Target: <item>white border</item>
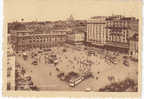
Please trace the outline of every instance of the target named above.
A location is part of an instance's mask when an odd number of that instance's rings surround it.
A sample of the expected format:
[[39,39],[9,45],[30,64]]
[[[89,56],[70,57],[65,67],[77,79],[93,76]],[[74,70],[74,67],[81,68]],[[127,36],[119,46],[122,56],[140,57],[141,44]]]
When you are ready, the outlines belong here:
[[[23,97],[16,97],[18,98],[14,97],[3,97],[2,94],[2,54],[3,56],[2,44],[3,38],[2,40],[3,34],[3,18],[4,20],[3,11],[3,0],[0,0],[0,61],[1,59],[0,64],[0,99],[10,99],[8,98],[13,99],[26,99]],[[143,66],[144,62],[143,64],[144,59],[143,55],[144,56],[143,48],[144,50],[143,42],[144,44],[144,38],[143,34],[144,28],[144,23],[143,25],[144,21],[143,19],[142,21],[142,95],[141,99],[144,99],[144,89],[143,91],[144,87],[144,67]],[[96,98],[99,99],[115,99],[113,98]],[[67,98],[63,98],[66,99],[76,99],[74,98],[69,97]],[[122,98],[125,99],[137,99],[135,98]],[[144,12],[142,15],[142,18],[144,18]],[[41,99],[48,99],[48,98],[38,98]],[[36,97],[34,98],[34,96],[32,99],[38,99]],[[82,99],[89,99],[87,98],[83,98],[85,97],[81,98]],[[144,5],[143,7],[142,11],[142,13],[144,9]],[[63,99],[61,98],[54,98],[57,99]],[[121,98],[114,98],[117,99],[123,99]],[[144,1],[142,0],[143,1],[143,5],[144,3]],[[49,99],[52,99],[50,97]],[[28,99],[30,98],[25,98]],[[90,98],[92,99],[92,97]]]

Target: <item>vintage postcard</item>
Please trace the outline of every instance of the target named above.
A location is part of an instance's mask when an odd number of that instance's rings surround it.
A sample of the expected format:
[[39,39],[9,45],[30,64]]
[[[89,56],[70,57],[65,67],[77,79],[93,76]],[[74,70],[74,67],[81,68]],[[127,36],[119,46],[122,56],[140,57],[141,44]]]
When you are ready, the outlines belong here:
[[141,14],[142,0],[4,0],[4,18],[3,49],[4,53],[3,58],[3,95],[6,96],[52,97],[123,97],[141,97],[141,51],[142,19]]

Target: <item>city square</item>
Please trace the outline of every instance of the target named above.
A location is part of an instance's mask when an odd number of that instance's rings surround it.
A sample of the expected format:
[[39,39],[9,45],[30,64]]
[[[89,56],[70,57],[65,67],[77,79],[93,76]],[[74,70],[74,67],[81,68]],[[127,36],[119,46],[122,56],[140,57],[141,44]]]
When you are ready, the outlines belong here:
[[[138,72],[137,67],[138,63],[130,60],[131,59],[126,59],[129,63],[129,65],[128,66],[124,64],[123,64],[125,54],[120,54],[114,57],[116,58],[114,63],[105,58],[106,54],[109,53],[109,56],[114,54],[113,53],[113,52],[101,49],[95,48],[95,54],[92,54],[88,55],[89,48],[85,48],[87,47],[83,45],[78,46],[80,47],[78,48],[74,45],[65,44],[64,46],[49,48],[52,50],[47,51],[43,51],[39,53],[39,49],[37,49],[30,51],[25,52],[27,56],[27,60],[24,60],[23,55],[22,53],[17,54],[16,57],[16,63],[23,67],[25,71],[25,75],[31,76],[33,84],[40,90],[61,90],[65,91],[66,90],[87,91],[99,91],[99,89],[116,82],[116,83],[119,82],[123,81],[128,78],[134,80],[135,83],[137,83],[138,78]],[[82,72],[85,72],[85,69],[89,69],[93,76],[86,79],[73,87],[69,86],[69,83],[65,81],[60,80],[57,75],[61,72],[65,73],[63,74],[67,74],[70,72],[74,72],[80,74],[78,75],[82,75]],[[57,63],[56,65],[48,62],[46,57],[50,55],[56,55],[57,59]],[[83,61],[90,61],[91,65],[86,66],[80,63]],[[37,54],[35,57],[31,58],[31,53],[34,52]],[[32,64],[33,61],[37,60],[37,64]],[[99,52],[103,51],[103,53]]]

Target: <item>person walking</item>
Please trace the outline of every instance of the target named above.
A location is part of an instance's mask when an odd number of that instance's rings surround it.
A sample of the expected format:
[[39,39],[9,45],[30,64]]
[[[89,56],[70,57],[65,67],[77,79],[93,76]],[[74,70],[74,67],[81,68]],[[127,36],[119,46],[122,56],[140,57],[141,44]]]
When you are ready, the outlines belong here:
[[39,64],[41,61],[41,56],[39,56]]

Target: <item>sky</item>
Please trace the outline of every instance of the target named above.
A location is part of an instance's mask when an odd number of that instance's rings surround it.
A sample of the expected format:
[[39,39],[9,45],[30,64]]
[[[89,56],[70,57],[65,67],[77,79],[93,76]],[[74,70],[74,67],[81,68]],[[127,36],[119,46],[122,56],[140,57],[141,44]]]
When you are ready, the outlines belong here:
[[61,20],[65,20],[72,14],[75,19],[87,19],[93,16],[108,16],[114,14],[121,14],[127,16],[133,16],[137,17],[141,16],[141,13],[140,8],[141,8],[140,4],[141,4],[140,0],[4,0],[4,18],[8,20],[6,21],[20,21],[21,18],[24,18],[24,21],[50,21]]

